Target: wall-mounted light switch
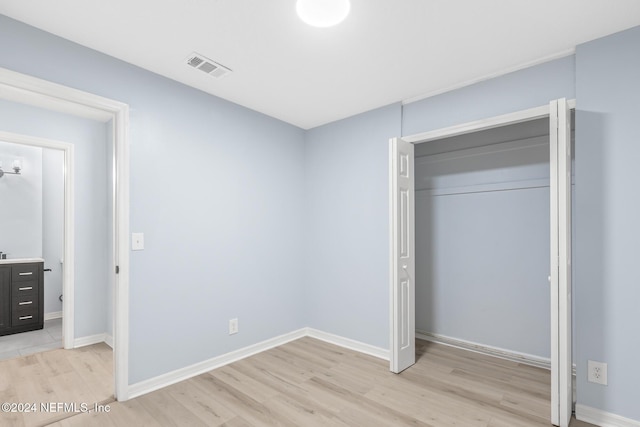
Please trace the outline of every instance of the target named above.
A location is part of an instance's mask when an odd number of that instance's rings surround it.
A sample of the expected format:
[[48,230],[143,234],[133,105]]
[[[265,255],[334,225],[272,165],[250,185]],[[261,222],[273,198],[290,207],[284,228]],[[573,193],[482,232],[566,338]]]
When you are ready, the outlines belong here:
[[229,320],[229,335],[232,335],[238,333],[238,319],[236,318]]
[[133,251],[144,250],[144,233],[132,233],[132,249]]

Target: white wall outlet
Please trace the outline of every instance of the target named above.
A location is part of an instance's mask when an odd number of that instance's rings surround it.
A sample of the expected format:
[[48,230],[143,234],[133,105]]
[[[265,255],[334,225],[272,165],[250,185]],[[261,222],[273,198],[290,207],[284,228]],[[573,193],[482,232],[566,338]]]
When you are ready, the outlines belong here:
[[136,251],[139,250],[144,250],[144,233],[132,233],[132,250]]
[[607,385],[607,363],[605,363],[588,360],[588,381],[594,383],[603,385]]
[[229,335],[232,335],[238,333],[238,319],[236,318],[229,320]]

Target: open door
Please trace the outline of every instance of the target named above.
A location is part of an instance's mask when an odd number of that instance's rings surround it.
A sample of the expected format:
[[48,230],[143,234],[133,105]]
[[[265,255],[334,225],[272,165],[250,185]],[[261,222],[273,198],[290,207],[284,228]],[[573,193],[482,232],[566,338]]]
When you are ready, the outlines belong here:
[[391,321],[390,356],[390,370],[395,373],[399,373],[415,363],[415,270],[414,165],[414,145],[399,138],[392,138],[390,142],[390,233],[391,263],[390,267],[391,293],[390,317]]
[[571,148],[570,109],[565,98],[550,102],[550,160],[551,252],[550,294],[551,300],[551,381],[552,385],[551,396],[551,423],[561,427],[568,427],[571,419],[573,399],[572,392],[572,356],[571,351],[572,335],[571,312]]

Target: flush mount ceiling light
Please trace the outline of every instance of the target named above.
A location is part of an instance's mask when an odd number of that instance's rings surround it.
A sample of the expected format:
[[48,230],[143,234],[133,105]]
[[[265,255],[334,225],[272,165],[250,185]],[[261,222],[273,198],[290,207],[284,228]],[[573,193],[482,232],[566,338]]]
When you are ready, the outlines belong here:
[[350,0],[297,0],[296,7],[297,13],[301,20],[311,26],[324,28],[336,25],[343,21],[348,16],[350,9]]

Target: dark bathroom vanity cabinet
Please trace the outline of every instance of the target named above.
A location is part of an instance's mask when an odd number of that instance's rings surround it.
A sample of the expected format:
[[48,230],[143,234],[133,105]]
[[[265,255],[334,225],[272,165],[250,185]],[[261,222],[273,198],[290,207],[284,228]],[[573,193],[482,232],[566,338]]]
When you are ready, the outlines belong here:
[[43,328],[44,315],[43,262],[14,262],[10,263],[2,262],[0,266],[0,336],[34,330]]

